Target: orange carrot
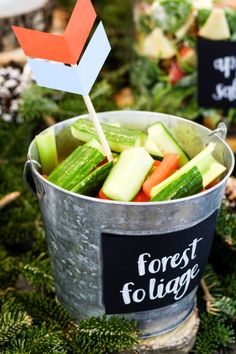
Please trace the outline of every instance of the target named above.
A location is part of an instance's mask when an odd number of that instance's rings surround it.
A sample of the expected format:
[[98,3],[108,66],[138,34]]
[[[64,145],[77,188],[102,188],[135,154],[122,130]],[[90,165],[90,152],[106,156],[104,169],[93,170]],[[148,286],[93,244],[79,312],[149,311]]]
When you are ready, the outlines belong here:
[[141,190],[132,201],[133,202],[148,202],[150,199],[150,197],[149,197]]
[[156,185],[164,180],[168,177],[178,168],[179,162],[179,156],[173,153],[166,153],[162,161],[152,174],[147,178],[143,185],[143,190],[145,194],[149,197],[150,197],[150,193],[152,188]]
[[159,160],[154,160],[153,168],[154,167],[158,167],[160,165],[161,161]]

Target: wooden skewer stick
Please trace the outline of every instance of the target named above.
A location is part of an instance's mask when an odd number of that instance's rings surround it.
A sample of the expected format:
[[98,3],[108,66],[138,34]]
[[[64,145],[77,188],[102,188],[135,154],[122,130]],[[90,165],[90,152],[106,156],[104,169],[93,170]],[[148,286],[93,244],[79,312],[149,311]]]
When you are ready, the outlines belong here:
[[109,161],[113,161],[113,157],[108,143],[100,123],[99,121],[95,110],[89,95],[83,95],[83,98],[90,115],[93,122],[103,148],[108,160]]

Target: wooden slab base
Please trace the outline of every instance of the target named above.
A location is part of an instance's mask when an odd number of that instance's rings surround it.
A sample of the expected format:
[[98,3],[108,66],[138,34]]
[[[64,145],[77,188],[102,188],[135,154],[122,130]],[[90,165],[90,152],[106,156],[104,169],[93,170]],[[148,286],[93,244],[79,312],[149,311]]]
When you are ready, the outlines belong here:
[[135,354],[133,353],[142,354],[184,354],[189,353],[193,346],[195,342],[198,329],[200,320],[199,322],[198,312],[196,308],[188,319],[181,325],[175,329],[167,333],[145,339],[140,340],[138,346],[131,351],[125,351],[119,354]]

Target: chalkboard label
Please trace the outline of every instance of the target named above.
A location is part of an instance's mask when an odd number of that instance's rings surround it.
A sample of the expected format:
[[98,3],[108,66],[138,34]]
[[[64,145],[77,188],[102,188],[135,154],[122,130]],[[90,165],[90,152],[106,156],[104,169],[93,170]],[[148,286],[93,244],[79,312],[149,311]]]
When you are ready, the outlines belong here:
[[199,106],[209,108],[216,108],[227,109],[232,107],[236,107],[236,42],[226,41],[214,41],[198,38],[198,100]]
[[207,262],[212,243],[217,215],[217,210],[212,215],[193,227],[180,231],[165,234],[145,235],[120,235],[108,233],[102,233],[103,275],[103,300],[107,314],[119,314],[157,309],[174,303],[182,299],[194,289],[199,283],[202,273]]

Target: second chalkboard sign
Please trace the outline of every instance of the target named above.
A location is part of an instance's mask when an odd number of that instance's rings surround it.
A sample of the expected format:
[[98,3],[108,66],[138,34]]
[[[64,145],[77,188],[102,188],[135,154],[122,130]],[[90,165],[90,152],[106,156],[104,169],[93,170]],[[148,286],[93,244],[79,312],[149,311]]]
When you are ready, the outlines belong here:
[[199,106],[209,108],[216,108],[227,109],[232,107],[236,107],[236,42],[226,41],[215,41],[198,38],[198,100]]

